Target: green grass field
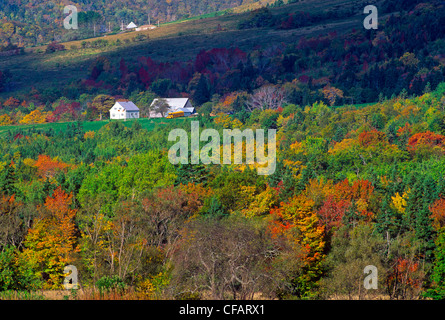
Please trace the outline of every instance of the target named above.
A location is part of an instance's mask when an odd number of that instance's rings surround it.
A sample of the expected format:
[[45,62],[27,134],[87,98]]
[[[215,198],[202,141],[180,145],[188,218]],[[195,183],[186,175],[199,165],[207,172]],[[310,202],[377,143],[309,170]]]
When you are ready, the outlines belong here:
[[[154,129],[157,127],[161,127],[166,126],[170,124],[177,125],[189,121],[194,118],[178,118],[174,119],[156,118],[152,119],[146,118],[142,118],[137,120],[114,120],[92,121],[87,121],[81,122],[82,126],[85,131],[96,131],[100,130],[104,126],[112,121],[114,122],[118,121],[123,123],[126,127],[131,127],[135,121],[138,121],[141,125],[143,129],[147,129],[149,131]],[[66,130],[67,126],[72,124],[76,124],[76,122],[57,122],[55,123],[34,124],[26,125],[20,125],[4,126],[0,127],[0,136],[5,134],[9,131],[14,132],[18,130],[36,129],[37,130],[47,130],[52,129],[56,132]]]

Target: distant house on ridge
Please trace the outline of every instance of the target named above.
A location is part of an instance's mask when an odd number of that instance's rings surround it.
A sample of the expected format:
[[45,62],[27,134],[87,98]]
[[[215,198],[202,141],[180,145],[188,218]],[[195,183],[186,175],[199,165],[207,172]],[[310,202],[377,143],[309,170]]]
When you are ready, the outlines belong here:
[[133,22],[132,22],[128,25],[127,25],[126,29],[132,30],[130,29],[136,29],[137,27],[137,25]]
[[158,28],[154,25],[142,25],[144,26],[140,26],[135,29],[137,31],[154,30],[152,29]]

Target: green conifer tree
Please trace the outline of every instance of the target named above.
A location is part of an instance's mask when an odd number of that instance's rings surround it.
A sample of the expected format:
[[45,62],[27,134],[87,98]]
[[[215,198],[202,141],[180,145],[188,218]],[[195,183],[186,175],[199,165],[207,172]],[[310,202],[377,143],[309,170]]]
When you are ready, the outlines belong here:
[[0,191],[5,194],[11,196],[14,194],[16,194],[17,190],[14,183],[15,183],[15,170],[13,166],[11,161],[11,164],[8,165],[4,168],[2,173],[0,177]]
[[436,247],[434,254],[434,264],[431,276],[431,282],[432,280],[431,288],[428,289],[425,295],[428,297],[435,299],[445,299],[445,228],[442,228],[439,232],[439,234],[435,241]]

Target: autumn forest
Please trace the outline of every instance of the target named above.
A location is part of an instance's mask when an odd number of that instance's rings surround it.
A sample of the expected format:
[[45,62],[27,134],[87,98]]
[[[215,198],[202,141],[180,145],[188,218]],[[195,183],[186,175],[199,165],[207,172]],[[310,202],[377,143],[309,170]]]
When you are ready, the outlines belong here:
[[[445,3],[438,1],[374,1],[382,14],[377,31],[363,28],[363,16],[359,11],[357,24],[348,18],[361,3],[337,10],[308,11],[303,1],[279,1],[242,13],[226,13],[211,34],[223,39],[233,32],[241,37],[262,32],[295,37],[299,40],[255,44],[245,40],[225,46],[214,43],[202,47],[181,43],[183,53],[161,58],[149,54],[163,41],[141,33],[121,41],[111,37],[89,39],[70,45],[63,39],[47,38],[44,21],[56,13],[31,19],[28,10],[0,0],[0,157],[0,299],[51,299],[53,294],[66,299],[196,300],[253,299],[401,299],[445,299]],[[271,175],[258,175],[255,164],[172,164],[168,157],[170,131],[180,128],[190,132],[190,121],[199,121],[199,130],[250,129],[277,130],[276,170]],[[193,118],[161,119],[149,118],[153,99],[163,97],[189,97],[198,112]],[[168,2],[152,10],[162,19],[173,20],[206,13],[206,1]],[[120,99],[132,100],[141,110],[141,119],[126,121],[110,120],[108,111]],[[41,81],[52,81],[50,86],[25,78],[20,65],[31,64],[34,57],[58,64],[42,65]],[[66,80],[62,59],[76,59],[86,56],[82,70]],[[65,266],[76,266],[79,289],[64,290]],[[364,288],[365,267],[374,266],[378,271],[377,288]],[[123,4],[116,9],[120,18],[142,9],[127,1],[111,1]],[[223,10],[256,1],[216,1],[211,11]],[[101,8],[110,16],[111,8],[100,1],[88,7],[91,12]],[[353,27],[335,28],[346,20]],[[237,24],[224,24],[227,18],[235,19]],[[188,24],[184,22],[183,37],[187,37]],[[313,31],[299,35],[306,28]],[[128,47],[132,53],[121,54]]]

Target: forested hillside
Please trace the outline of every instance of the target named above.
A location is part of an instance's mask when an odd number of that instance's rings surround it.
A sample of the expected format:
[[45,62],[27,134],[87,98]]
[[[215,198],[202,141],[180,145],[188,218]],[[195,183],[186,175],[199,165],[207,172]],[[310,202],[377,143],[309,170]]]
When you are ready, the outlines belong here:
[[[63,291],[66,299],[445,299],[445,4],[440,1],[378,1],[380,17],[378,30],[364,30],[362,2],[349,2],[337,10],[327,7],[325,0],[288,4],[284,2],[243,13],[190,21],[146,33],[132,33],[67,43],[53,42],[44,47],[19,52],[0,60],[0,299],[42,298],[63,288],[65,265],[76,266],[81,290]],[[270,175],[257,175],[257,164],[173,164],[168,159],[170,131],[183,128],[190,138],[191,121],[199,121],[199,130],[214,129],[222,136],[224,129],[277,130],[276,170]],[[198,112],[194,118],[150,119],[151,102],[160,97],[189,97]],[[118,99],[129,99],[140,107],[143,119],[124,122],[107,119],[109,109]],[[364,268],[371,265],[378,269],[377,289],[364,289]],[[2,34],[16,35],[18,23],[4,22]],[[4,47],[17,49],[17,45],[8,40]],[[89,9],[97,10],[102,2],[98,1]]]
[[[242,165],[172,165],[167,158],[169,132],[176,127],[190,131],[190,120],[156,126],[149,132],[136,121],[130,126],[114,121],[95,131],[86,131],[80,123],[69,125],[65,130],[18,128],[1,136],[0,235],[0,287],[5,298],[13,290],[61,289],[64,265],[76,265],[84,289],[97,287],[101,297],[144,299],[219,298],[374,298],[409,299],[424,297],[443,298],[445,281],[443,272],[445,224],[445,129],[444,110],[445,82],[436,90],[411,99],[403,95],[361,108],[350,106],[334,107],[318,102],[304,107],[288,103],[276,109],[257,110],[240,119],[221,113],[214,118],[199,116],[200,129],[278,129],[277,171],[269,176],[258,176],[254,167]],[[379,269],[378,290],[363,290],[363,268],[372,264]],[[83,298],[92,297],[88,291],[82,291]]]
[[[128,24],[133,21],[138,25],[148,24],[150,18],[151,24],[159,21],[163,23],[224,10],[257,2],[259,0],[219,0],[215,1],[205,0],[150,0],[146,1],[114,0],[88,0],[55,2],[42,0],[0,0],[0,24],[11,23],[17,30],[12,38],[9,25],[0,32],[0,41],[6,41],[9,37],[13,43],[26,46],[46,43],[53,40],[74,36],[63,29],[63,20],[66,16],[63,11],[65,5],[75,5],[80,13],[79,18],[80,25],[84,27],[88,25],[92,27],[92,23],[96,25],[98,34],[105,31],[110,27],[113,30],[119,30],[121,23]],[[86,34],[92,36],[92,28],[88,28],[91,32]]]
[[[370,103],[402,93],[420,95],[427,89],[434,90],[440,82],[445,80],[445,71],[442,48],[445,38],[443,19],[445,8],[443,4],[435,2],[416,5],[404,14],[393,14],[381,19],[379,30],[354,29],[338,32],[332,26],[326,31],[317,31],[317,35],[288,36],[293,32],[299,32],[304,28],[295,24],[305,13],[280,11],[264,8],[236,17],[237,29],[219,32],[215,29],[203,35],[195,34],[174,37],[175,46],[181,50],[171,51],[171,38],[148,40],[141,34],[126,39],[85,41],[68,49],[61,43],[48,46],[45,53],[0,58],[0,78],[2,125],[50,122],[65,120],[99,119],[101,101],[123,97],[132,100],[146,112],[155,96],[190,97],[196,106],[215,114],[220,111],[244,112],[241,101],[232,111],[219,108],[228,96],[239,97],[238,102],[260,94],[262,89],[271,85],[279,92],[284,91],[288,103],[307,105],[320,100],[333,105]],[[307,14],[305,25],[329,23],[333,13],[318,13],[318,15]],[[265,31],[270,29],[256,41],[251,37]],[[231,41],[232,35],[245,40],[238,43]],[[361,26],[362,20],[352,20],[352,25]],[[297,39],[288,43],[280,41],[289,37]],[[340,14],[348,17],[349,9]],[[218,48],[212,40],[217,40]]]

